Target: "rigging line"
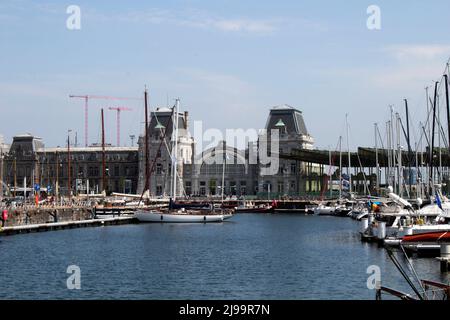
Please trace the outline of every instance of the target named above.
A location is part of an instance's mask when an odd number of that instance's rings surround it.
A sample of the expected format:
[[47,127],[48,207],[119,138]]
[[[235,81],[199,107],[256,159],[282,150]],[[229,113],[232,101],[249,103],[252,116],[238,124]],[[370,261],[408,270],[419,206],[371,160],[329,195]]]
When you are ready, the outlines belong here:
[[385,148],[383,142],[383,140],[381,134],[379,130],[378,123],[377,125],[377,129],[378,135],[380,139],[381,145],[383,149]]
[[[328,166],[330,167],[328,173],[329,171],[329,176],[331,173],[331,167],[334,166],[334,162],[333,160],[338,156],[334,155],[331,158],[331,164]],[[335,148],[334,152],[337,152],[338,150],[338,149],[340,138],[339,138]]]
[[[404,255],[407,261],[412,273],[416,279],[418,281],[419,285],[423,291],[424,292],[425,292],[425,288],[423,286],[422,282],[421,282],[419,277],[416,271],[411,262],[411,261],[407,255],[402,243],[400,243],[400,248],[401,248]],[[426,296],[425,297],[426,299]]]
[[363,175],[363,178],[365,183],[364,187],[367,191],[368,195],[371,196],[370,190],[369,189],[367,185],[367,181],[365,173],[362,167],[362,165],[359,155],[358,151],[357,154],[356,152],[360,168]]
[[414,284],[409,277],[397,259],[394,255],[393,251],[388,247],[386,247],[388,255],[391,260],[397,268],[407,282],[419,298],[420,300],[424,300],[418,289],[416,288]]
[[[407,141],[408,147],[408,165],[411,165],[411,155],[412,151],[411,146],[409,141]],[[407,134],[405,128],[404,129],[403,123],[400,117],[399,116],[400,123],[405,139],[407,139]],[[401,155],[403,158],[402,154],[401,152]]]
[[[166,125],[164,129],[164,134],[158,147],[158,150],[160,150],[162,145],[162,143],[166,141],[167,131],[168,128],[172,120],[173,114],[175,111],[175,105],[172,109],[172,113],[168,120]],[[158,157],[158,152],[157,152],[153,161],[150,169],[150,173],[152,172],[155,164]],[[154,114],[156,118],[156,114],[154,112]],[[160,130],[162,130],[161,128]]]

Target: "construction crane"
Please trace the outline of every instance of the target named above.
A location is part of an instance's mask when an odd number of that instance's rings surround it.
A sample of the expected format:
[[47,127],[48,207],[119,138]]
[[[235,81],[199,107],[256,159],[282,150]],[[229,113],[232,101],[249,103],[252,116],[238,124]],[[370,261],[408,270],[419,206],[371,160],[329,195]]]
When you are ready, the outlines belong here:
[[117,100],[142,100],[142,98],[137,98],[117,97],[106,96],[86,95],[69,95],[69,98],[79,98],[84,99],[85,102],[84,107],[84,115],[85,119],[84,128],[84,135],[85,145],[87,148],[88,144],[88,107],[89,99],[96,99]]
[[117,146],[120,147],[120,117],[121,111],[132,111],[132,109],[131,108],[123,107],[109,107],[109,110],[113,110],[117,112],[116,117],[116,122],[117,122],[116,126],[117,142]]

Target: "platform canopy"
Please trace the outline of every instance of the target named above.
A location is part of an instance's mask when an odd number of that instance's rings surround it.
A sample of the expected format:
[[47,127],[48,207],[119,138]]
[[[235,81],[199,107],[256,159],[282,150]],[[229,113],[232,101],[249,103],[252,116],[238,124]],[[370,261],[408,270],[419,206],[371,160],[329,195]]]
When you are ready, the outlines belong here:
[[[281,154],[279,158],[286,159],[290,159],[305,162],[326,165],[330,164],[330,150],[315,150],[295,149],[289,154]],[[371,148],[359,147],[357,152],[350,152],[350,159],[352,167],[376,167],[376,148]],[[404,150],[402,152],[402,165],[416,167],[416,151],[409,152]],[[392,151],[385,149],[378,149],[378,162],[380,167],[388,167],[388,156],[392,156]],[[429,162],[429,156],[428,152],[419,152],[417,155],[419,166],[426,166]],[[449,167],[450,165],[450,158],[448,149],[441,149],[441,156],[442,166]],[[340,159],[340,155],[339,151],[331,151],[331,162],[333,166],[339,166]],[[434,166],[439,166],[439,149],[434,148]],[[342,166],[348,166],[348,152],[342,152]]]

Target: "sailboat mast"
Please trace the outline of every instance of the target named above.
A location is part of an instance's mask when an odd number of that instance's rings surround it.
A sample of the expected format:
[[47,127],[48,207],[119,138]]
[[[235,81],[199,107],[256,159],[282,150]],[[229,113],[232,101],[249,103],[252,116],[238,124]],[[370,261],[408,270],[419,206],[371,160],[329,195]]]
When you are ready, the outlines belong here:
[[149,176],[149,145],[148,124],[148,95],[147,90],[146,88],[144,92],[145,110],[145,179],[144,188],[143,192],[150,189]]
[[442,156],[441,139],[441,135],[442,129],[441,122],[440,109],[439,104],[440,106],[439,99],[439,94],[437,97],[437,112],[438,136],[438,140],[439,160],[439,165],[437,175],[438,173],[438,183],[442,183]]
[[339,200],[342,196],[342,136],[340,136],[339,139],[339,176],[340,174],[339,179],[340,182],[339,187]]
[[226,143],[224,140],[223,145],[223,160],[222,173],[222,177],[221,194],[221,198],[222,204],[223,206],[224,196],[224,180],[225,174],[226,156]]
[[446,105],[447,123],[448,131],[448,135],[449,143],[448,141],[449,153],[450,151],[450,105],[449,101],[448,82],[448,75],[446,74],[444,74],[445,86],[445,91]]
[[14,197],[16,197],[17,181],[17,171],[16,156],[14,156],[14,160],[13,164],[14,168],[14,194],[13,192]]
[[351,157],[349,145],[349,129],[348,118],[348,114],[346,114],[346,126],[347,142],[348,160],[348,166],[349,184],[349,191],[351,197],[352,190],[352,186],[351,169]]
[[433,156],[434,146],[435,132],[436,112],[436,108],[437,92],[438,82],[435,83],[435,88],[433,106],[433,116],[432,129],[431,146],[429,158],[430,166],[430,178],[429,178],[431,190],[434,191],[433,170]]
[[395,167],[396,169],[396,156],[395,139],[395,135],[394,124],[395,126],[394,117],[394,110],[392,105],[390,105],[391,121],[390,119],[389,125],[390,139],[391,157],[392,155],[391,164],[391,176],[393,184],[394,192],[398,192],[397,185],[396,172]]
[[406,116],[407,136],[408,156],[408,179],[409,193],[411,193],[412,178],[411,171],[412,154],[411,145],[410,135],[409,118],[409,112],[408,103],[407,99],[404,99],[405,103]]
[[174,140],[172,155],[173,166],[173,193],[172,191],[173,200],[175,201],[177,194],[177,165],[178,159],[177,161],[178,140],[178,122],[179,118],[178,114],[179,104],[179,99],[176,99],[175,110],[174,115],[175,117],[173,122],[174,126],[174,130],[173,134]]
[[106,166],[105,147],[105,139],[104,120],[104,111],[102,107],[101,112],[101,116],[102,136],[102,177],[103,189],[106,193],[107,189],[106,172]]
[[377,130],[378,132],[377,126],[378,126],[376,122],[374,125],[375,143],[375,152],[376,170],[376,184],[377,194],[378,194],[379,186],[380,182],[379,184],[379,168],[378,149],[378,139]]
[[72,130],[68,130],[67,144],[68,154],[68,186],[69,202],[71,199],[71,163],[70,146],[70,131]]
[[403,176],[402,155],[401,140],[401,136],[400,131],[401,121],[399,113],[396,113],[396,128],[397,148],[397,170],[398,188],[398,192],[401,198],[403,195],[403,182],[402,180]]
[[386,127],[386,141],[387,155],[388,169],[387,167],[386,181],[389,186],[393,186],[393,184],[391,180],[391,158],[390,139],[390,125],[388,120],[385,125]]

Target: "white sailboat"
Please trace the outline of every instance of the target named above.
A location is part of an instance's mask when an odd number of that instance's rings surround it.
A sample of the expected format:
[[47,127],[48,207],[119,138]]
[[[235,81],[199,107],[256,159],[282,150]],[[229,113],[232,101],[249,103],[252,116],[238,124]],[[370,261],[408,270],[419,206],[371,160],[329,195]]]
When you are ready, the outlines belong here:
[[[232,217],[232,213],[220,208],[214,208],[213,206],[209,209],[187,209],[183,208],[173,210],[169,205],[169,210],[141,209],[137,210],[134,215],[140,222],[180,223],[196,223],[221,222]],[[172,179],[173,179],[171,192],[173,201],[175,203],[177,192],[177,183],[178,177],[177,168],[178,120],[179,116],[178,114],[179,100],[177,99],[174,109],[172,122],[173,124],[173,131],[172,164]]]

